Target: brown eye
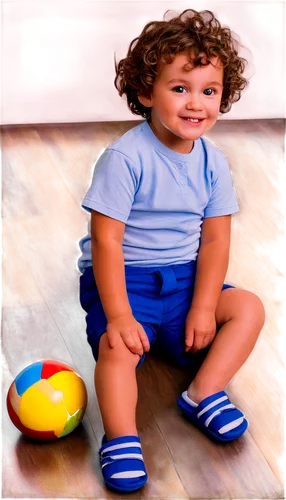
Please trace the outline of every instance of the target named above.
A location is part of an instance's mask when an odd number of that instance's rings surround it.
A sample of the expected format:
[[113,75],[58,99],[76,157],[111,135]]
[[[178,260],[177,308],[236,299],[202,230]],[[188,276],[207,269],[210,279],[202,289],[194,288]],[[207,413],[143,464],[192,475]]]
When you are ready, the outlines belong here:
[[214,94],[215,93],[215,89],[209,88],[204,90],[204,94],[210,96]]
[[185,89],[183,86],[177,86],[172,89],[174,92],[180,93],[183,93]]

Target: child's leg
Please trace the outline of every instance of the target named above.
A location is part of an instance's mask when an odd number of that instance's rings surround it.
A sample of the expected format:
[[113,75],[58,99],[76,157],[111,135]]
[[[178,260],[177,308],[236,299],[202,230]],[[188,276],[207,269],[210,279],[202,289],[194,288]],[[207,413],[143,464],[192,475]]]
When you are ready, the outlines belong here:
[[[142,487],[148,479],[136,426],[137,383],[136,382],[136,369],[143,360],[145,353],[141,358],[130,351],[119,337],[117,344],[112,350],[109,346],[107,334],[102,332],[106,330],[107,321],[96,286],[92,268],[87,268],[81,277],[80,288],[81,305],[87,313],[86,319],[87,327],[87,337],[97,363],[94,376],[96,390],[105,432],[99,452],[103,477],[107,486],[117,491],[124,492],[134,491]],[[154,323],[161,321],[160,308],[154,306],[151,292],[156,293],[153,276],[139,272],[138,280],[134,280],[134,271],[126,266],[126,281],[128,296],[134,315],[144,328],[150,343],[154,342],[156,338]],[[147,303],[142,291],[143,287],[150,289]],[[152,320],[152,325],[141,320],[149,315]],[[128,276],[132,276],[130,284],[128,280]]]
[[206,397],[224,389],[227,384],[247,359],[255,345],[256,341],[265,321],[265,317],[264,308],[259,298],[251,292],[234,288],[229,288],[222,291],[216,311],[216,318],[219,330],[202,365],[187,391],[189,397],[195,402],[199,402]]
[[121,340],[117,346],[111,349],[108,343],[107,335],[106,333],[101,336],[99,347],[99,355],[95,370],[95,386],[100,409],[107,440],[110,440],[120,436],[132,435],[133,436],[138,435],[136,427],[135,416],[137,396],[136,367],[140,359],[138,355],[131,352]]
[[103,477],[107,486],[119,492],[129,492],[137,490],[143,486],[149,478],[145,467],[135,421],[135,414],[137,399],[136,367],[139,361],[139,355],[132,354],[120,338],[116,347],[110,349],[106,332],[100,339],[98,360],[95,371],[95,385],[103,422],[105,433],[99,453]]

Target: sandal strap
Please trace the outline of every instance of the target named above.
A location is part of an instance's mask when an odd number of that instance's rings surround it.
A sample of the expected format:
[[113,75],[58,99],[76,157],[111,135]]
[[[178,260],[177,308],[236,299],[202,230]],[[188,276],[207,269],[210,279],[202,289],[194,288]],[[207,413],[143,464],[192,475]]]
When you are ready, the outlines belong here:
[[214,432],[223,434],[238,427],[244,421],[244,414],[233,405],[224,391],[221,391],[204,399],[197,408],[197,418],[203,423],[205,427],[210,427]]
[[146,475],[146,471],[143,457],[141,451],[141,446],[139,438],[131,436],[125,436],[121,438],[116,438],[103,445],[99,451],[102,470],[105,477],[114,478],[133,478]]
[[198,406],[197,413],[197,417],[200,418],[205,421],[215,413],[221,411],[222,408],[235,408],[235,406],[227,399],[229,398],[220,398],[217,403],[210,403],[212,404],[206,406],[204,409],[200,410]]
[[230,403],[230,402],[227,395],[224,391],[220,391],[220,392],[213,394],[212,395],[205,398],[200,402],[197,408],[197,412],[198,414],[202,414],[211,409],[214,408],[222,403],[226,404],[226,402]]

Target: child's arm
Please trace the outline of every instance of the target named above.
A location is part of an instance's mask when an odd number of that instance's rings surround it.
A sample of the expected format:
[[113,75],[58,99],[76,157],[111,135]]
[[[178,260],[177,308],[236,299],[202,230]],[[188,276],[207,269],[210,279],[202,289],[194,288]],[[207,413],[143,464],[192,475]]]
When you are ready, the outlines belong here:
[[125,281],[124,260],[122,245],[125,227],[124,223],[106,216],[92,210],[91,217],[91,236],[93,269],[99,294],[107,320],[107,334],[110,346],[114,348],[120,336],[126,345],[132,352],[140,355],[149,350],[149,343],[148,338],[141,324],[137,322],[132,313],[127,294]]
[[185,350],[195,352],[205,347],[211,343],[216,333],[216,327],[215,312],[228,266],[230,242],[231,215],[225,216],[205,218],[202,225],[201,242],[198,257],[196,277],[194,294],[192,304],[186,322]]

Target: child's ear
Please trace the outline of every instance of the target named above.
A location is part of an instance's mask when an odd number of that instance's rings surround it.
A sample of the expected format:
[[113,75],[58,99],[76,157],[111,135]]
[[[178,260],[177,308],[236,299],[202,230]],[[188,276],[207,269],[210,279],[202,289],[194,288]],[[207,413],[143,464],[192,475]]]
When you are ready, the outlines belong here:
[[138,95],[138,99],[141,104],[146,107],[152,107],[153,103],[153,100],[151,94],[150,96],[142,95]]

